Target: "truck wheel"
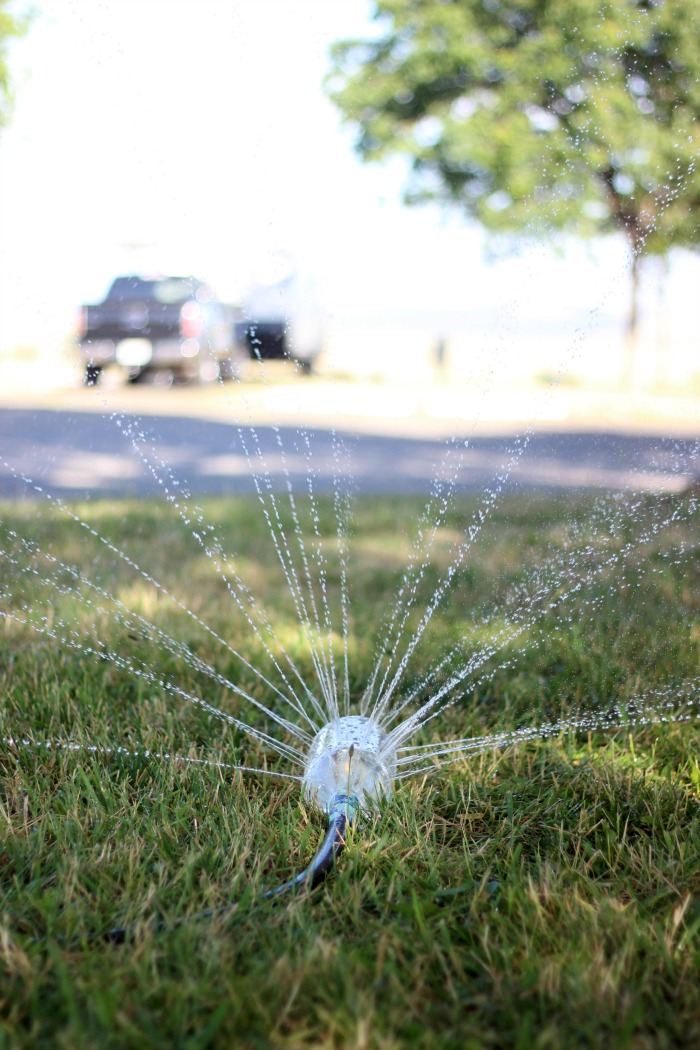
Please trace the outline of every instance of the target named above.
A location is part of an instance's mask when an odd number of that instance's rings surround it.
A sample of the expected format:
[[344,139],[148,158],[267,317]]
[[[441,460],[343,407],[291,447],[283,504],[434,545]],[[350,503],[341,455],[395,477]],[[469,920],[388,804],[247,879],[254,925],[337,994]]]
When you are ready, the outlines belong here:
[[96,386],[99,382],[102,370],[101,366],[91,365],[87,365],[85,369],[84,380],[86,386]]

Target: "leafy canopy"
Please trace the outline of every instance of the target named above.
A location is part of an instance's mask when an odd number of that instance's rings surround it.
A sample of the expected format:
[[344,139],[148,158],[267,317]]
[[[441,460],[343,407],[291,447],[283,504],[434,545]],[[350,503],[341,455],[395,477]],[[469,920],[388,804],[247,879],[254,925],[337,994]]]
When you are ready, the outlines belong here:
[[330,93],[347,120],[358,126],[357,149],[362,158],[375,161],[400,152],[410,158],[412,172],[407,201],[438,200],[456,203],[492,231],[545,233],[566,229],[585,234],[623,229],[637,257],[646,252],[663,254],[674,246],[697,246],[700,238],[700,167],[697,162],[700,139],[700,0],[376,0],[377,35],[373,39],[344,41],[334,46]]
[[11,82],[8,58],[8,42],[13,38],[21,36],[27,29],[29,20],[28,16],[13,14],[10,9],[11,0],[0,0],[0,127],[8,121],[12,101]]

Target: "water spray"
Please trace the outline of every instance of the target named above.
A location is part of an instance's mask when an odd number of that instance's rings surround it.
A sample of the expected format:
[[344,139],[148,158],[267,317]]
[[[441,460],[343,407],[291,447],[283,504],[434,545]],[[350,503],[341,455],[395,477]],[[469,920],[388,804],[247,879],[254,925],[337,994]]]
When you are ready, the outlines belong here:
[[[407,667],[525,449],[529,432],[511,442],[506,463],[484,490],[471,523],[452,549],[449,562],[415,627],[412,620],[438,530],[444,525],[464,459],[466,443],[449,444],[433,493],[420,522],[419,533],[392,608],[378,634],[374,665],[357,714],[351,715],[347,514],[335,476],[334,507],[336,512],[342,627],[342,665],[336,654],[329,596],[331,592],[307,433],[300,431],[306,459],[313,535],[310,559],[279,432],[277,436],[294,528],[289,538],[254,429],[237,428],[282,572],[292,598],[315,671],[315,685],[311,687],[273,631],[219,540],[204,526],[203,514],[164,464],[144,445],[138,422],[117,423],[201,547],[276,671],[269,677],[127,553],[73,509],[0,456],[0,466],[99,545],[179,613],[184,614],[246,669],[277,701],[274,707],[261,702],[258,689],[249,692],[148,618],[133,610],[101,583],[10,528],[4,530],[0,558],[17,573],[16,590],[3,581],[3,598],[17,607],[0,613],[0,618],[25,625],[69,651],[108,661],[168,701],[186,702],[237,729],[292,764],[294,774],[217,762],[221,767],[288,777],[300,783],[304,801],[327,817],[325,837],[309,865],[291,880],[260,894],[262,901],[314,888],[327,876],[345,845],[347,830],[363,814],[375,813],[401,780],[492,749],[554,736],[568,730],[589,731],[688,717],[697,713],[699,678],[668,686],[587,715],[490,735],[412,744],[416,732],[462,697],[467,683],[472,692],[482,688],[495,672],[507,670],[516,659],[507,649],[543,617],[561,613],[583,586],[570,547],[529,573],[512,596],[490,611],[494,629],[474,647],[463,637],[399,699],[398,695]],[[204,700],[200,690],[190,692],[136,652],[113,651],[80,633],[80,619],[54,616],[55,595],[77,597],[98,623],[105,616],[135,639],[145,639],[253,707],[284,733],[283,740]],[[624,514],[616,500],[597,506],[594,525],[615,542],[596,551],[581,531],[571,530],[579,552],[586,560],[586,586],[616,569],[642,545],[655,542],[660,530],[687,520],[698,510],[696,499],[687,504],[659,505],[650,524],[629,540],[623,534]],[[24,579],[41,580],[53,590],[46,601],[26,604]],[[126,927],[88,935],[116,943],[133,938],[133,931]],[[239,906],[235,903],[198,913],[193,919],[223,918]],[[639,494],[626,511],[642,506]]]

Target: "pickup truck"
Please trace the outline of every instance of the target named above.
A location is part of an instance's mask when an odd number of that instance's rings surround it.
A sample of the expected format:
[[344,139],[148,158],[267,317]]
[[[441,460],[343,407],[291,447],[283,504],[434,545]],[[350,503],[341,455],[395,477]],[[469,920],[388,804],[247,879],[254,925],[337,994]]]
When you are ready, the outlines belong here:
[[235,351],[230,307],[218,301],[207,284],[190,277],[160,277],[120,276],[115,279],[102,303],[82,306],[78,346],[84,366],[84,380],[89,386],[98,383],[104,368],[114,366],[120,368],[132,383],[151,373],[169,383],[176,379],[210,381],[233,378],[236,374]]

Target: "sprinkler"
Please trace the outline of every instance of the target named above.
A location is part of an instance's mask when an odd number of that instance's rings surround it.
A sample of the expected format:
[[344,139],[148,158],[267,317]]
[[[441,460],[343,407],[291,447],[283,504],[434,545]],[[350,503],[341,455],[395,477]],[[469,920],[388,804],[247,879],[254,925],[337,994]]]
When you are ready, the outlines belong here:
[[362,716],[343,716],[322,727],[311,744],[303,778],[303,797],[328,815],[328,828],[322,844],[310,865],[292,880],[264,894],[267,899],[300,887],[313,888],[323,880],[345,845],[345,832],[359,812],[376,810],[380,801],[391,796],[396,768],[396,754],[385,731],[372,719]]
[[375,810],[382,798],[387,799],[391,796],[396,769],[396,754],[384,730],[372,719],[362,716],[344,716],[333,721],[322,728],[312,742],[306,764],[303,781],[303,794],[306,799],[329,814],[335,798],[340,794],[355,797],[358,809]]

